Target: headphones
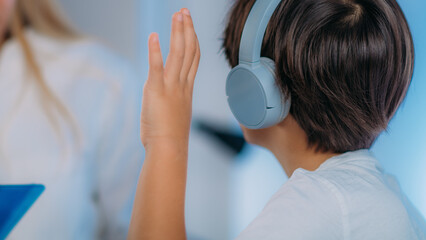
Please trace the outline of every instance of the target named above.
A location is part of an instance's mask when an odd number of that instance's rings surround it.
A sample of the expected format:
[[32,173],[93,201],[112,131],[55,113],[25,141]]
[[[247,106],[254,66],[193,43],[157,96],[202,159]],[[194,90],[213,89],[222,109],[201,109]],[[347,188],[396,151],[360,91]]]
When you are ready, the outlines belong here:
[[261,49],[266,29],[272,15],[282,0],[257,0],[252,9],[245,24],[241,40],[239,52],[239,65],[232,69],[227,78],[226,87],[226,93],[228,97],[228,103],[233,114],[242,125],[250,129],[261,129],[273,126],[285,119],[289,112],[291,104],[290,96],[286,101],[275,81],[275,63],[272,59],[261,57]]

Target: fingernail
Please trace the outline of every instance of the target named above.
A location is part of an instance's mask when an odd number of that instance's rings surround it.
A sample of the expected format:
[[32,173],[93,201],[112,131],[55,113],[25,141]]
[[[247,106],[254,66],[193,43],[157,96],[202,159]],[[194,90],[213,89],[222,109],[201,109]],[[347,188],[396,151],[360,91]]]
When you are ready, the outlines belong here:
[[183,21],[183,17],[182,13],[179,12],[177,15],[177,20],[179,21]]
[[151,41],[155,43],[159,41],[158,34],[154,33],[152,36]]
[[190,16],[190,12],[187,8],[183,8],[185,9],[182,9],[182,13],[183,13],[188,16]]

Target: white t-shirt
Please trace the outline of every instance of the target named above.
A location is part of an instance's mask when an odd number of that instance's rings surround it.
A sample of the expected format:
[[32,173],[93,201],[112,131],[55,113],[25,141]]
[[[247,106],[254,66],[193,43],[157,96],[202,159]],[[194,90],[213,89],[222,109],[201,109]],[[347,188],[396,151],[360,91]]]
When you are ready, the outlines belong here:
[[394,178],[384,173],[376,159],[372,156],[368,150],[353,151],[329,159],[325,162],[315,171],[307,171],[303,169],[297,169],[291,177],[272,198],[258,217],[239,235],[238,240],[279,239],[301,240],[318,239],[331,240],[335,239],[354,240],[403,240],[426,239],[426,224],[424,219],[403,194]]
[[[46,188],[44,192],[9,235],[8,240],[21,239],[59,240],[126,239],[136,184],[143,158],[143,148],[139,138],[140,103],[142,88],[142,83],[133,72],[127,63],[96,42],[85,39],[66,42],[43,35],[33,30],[27,30],[25,33],[47,84],[69,110],[74,117],[81,133],[80,148],[74,149],[75,142],[66,135],[58,137],[52,125],[46,117],[46,112],[40,100],[40,90],[32,76],[28,74],[28,70],[20,44],[15,40],[7,41],[1,50],[0,59],[0,184],[22,184],[37,183],[44,184]],[[61,127],[66,134],[69,127],[62,121]]]

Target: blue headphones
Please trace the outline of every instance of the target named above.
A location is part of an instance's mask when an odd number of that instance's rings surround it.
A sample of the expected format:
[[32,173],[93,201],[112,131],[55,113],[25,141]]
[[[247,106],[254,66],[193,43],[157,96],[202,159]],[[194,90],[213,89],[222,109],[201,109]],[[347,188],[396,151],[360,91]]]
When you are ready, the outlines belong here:
[[257,0],[252,9],[245,24],[241,40],[239,52],[239,65],[232,69],[228,76],[226,84],[226,93],[228,97],[228,103],[233,114],[242,125],[250,129],[260,129],[270,127],[277,124],[286,118],[289,112],[291,104],[290,96],[286,101],[275,81],[275,62],[268,58],[260,57],[262,44],[266,29],[271,17],[281,0]]

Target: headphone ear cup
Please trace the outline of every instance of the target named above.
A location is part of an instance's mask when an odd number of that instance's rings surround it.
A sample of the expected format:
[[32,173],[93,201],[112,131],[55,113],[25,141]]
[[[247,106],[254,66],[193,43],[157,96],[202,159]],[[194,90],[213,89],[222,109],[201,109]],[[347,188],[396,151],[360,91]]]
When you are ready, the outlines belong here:
[[290,100],[284,101],[280,90],[276,85],[274,69],[275,65],[274,61],[264,58],[258,63],[253,65],[241,64],[232,70],[228,76],[226,87],[228,102],[232,112],[239,122],[246,127],[252,129],[257,129],[266,128],[277,124],[283,120],[288,114],[290,107]]

